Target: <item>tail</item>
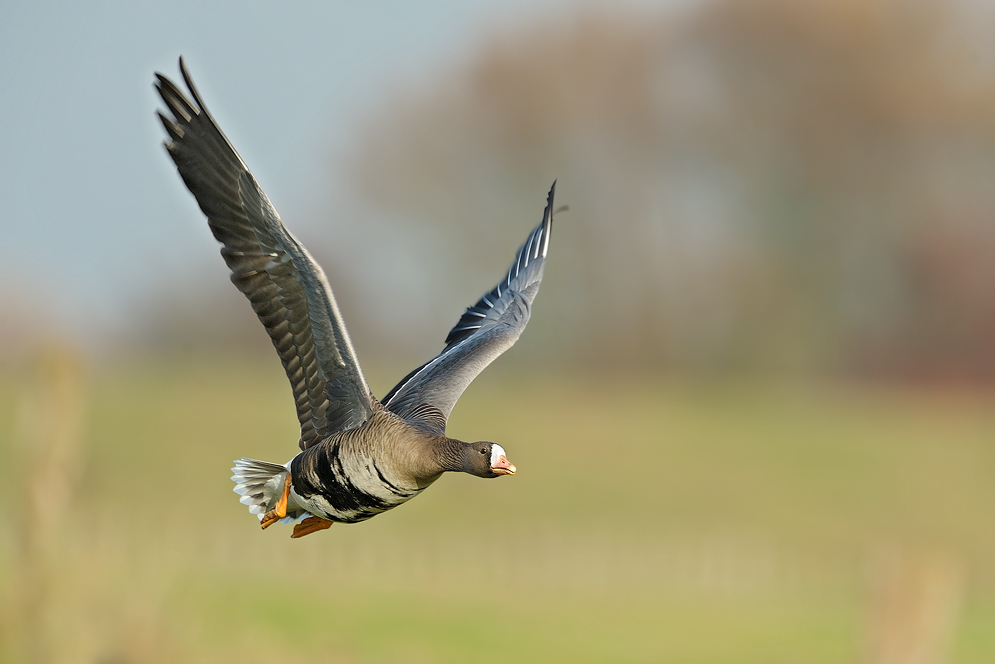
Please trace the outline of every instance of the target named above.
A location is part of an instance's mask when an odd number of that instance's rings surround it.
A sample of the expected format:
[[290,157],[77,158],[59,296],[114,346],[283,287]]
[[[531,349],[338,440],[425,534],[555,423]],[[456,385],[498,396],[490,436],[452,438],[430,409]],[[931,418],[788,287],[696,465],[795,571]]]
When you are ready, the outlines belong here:
[[[233,491],[241,496],[240,502],[248,506],[249,512],[256,515],[261,522],[265,513],[274,507],[281,494],[286,476],[289,471],[289,464],[281,465],[242,457],[241,459],[234,461],[235,465],[232,469],[233,475],[231,479],[236,483]],[[291,523],[306,514],[303,510],[291,508],[296,506],[288,505],[287,518],[281,519],[281,523]]]

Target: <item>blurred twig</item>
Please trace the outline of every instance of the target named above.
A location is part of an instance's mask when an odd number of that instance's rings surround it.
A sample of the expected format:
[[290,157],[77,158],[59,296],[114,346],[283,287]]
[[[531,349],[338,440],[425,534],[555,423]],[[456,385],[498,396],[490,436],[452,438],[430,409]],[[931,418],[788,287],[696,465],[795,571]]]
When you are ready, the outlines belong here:
[[14,435],[18,453],[16,477],[20,478],[13,523],[18,573],[8,600],[4,644],[10,660],[41,664],[53,661],[51,645],[56,636],[51,619],[51,609],[56,590],[52,586],[53,572],[65,552],[63,529],[72,510],[72,500],[80,473],[84,449],[82,430],[84,406],[82,365],[75,353],[64,347],[55,346],[41,352],[31,364],[18,405]]
[[877,551],[871,563],[871,592],[866,663],[871,664],[941,664],[950,661],[952,643],[960,613],[964,584],[964,569],[961,561],[950,555],[911,553],[895,549]]

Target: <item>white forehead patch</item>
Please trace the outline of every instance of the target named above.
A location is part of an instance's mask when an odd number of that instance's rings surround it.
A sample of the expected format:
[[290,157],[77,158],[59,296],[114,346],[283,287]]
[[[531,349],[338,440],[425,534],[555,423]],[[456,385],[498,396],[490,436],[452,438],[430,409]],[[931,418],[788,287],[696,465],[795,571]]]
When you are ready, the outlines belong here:
[[506,452],[503,447],[497,444],[492,444],[492,451],[490,459],[490,464],[492,468],[497,462],[499,457],[503,455],[507,458]]

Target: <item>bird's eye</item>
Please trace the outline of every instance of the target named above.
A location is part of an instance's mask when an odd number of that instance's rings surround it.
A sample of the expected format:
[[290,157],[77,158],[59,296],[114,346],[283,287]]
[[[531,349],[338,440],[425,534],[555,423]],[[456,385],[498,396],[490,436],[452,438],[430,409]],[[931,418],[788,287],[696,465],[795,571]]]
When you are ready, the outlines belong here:
[[487,454],[487,450],[486,449],[482,449],[480,450],[481,454],[485,455]]

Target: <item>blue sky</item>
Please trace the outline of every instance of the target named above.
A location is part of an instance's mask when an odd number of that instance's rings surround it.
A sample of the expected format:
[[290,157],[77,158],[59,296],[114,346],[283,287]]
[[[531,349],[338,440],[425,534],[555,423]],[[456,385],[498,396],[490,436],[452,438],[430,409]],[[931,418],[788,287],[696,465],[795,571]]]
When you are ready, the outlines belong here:
[[4,149],[0,151],[1,228],[8,250],[0,264],[0,300],[21,299],[72,338],[98,337],[127,318],[129,306],[167,280],[218,260],[216,247],[191,197],[187,194],[161,146],[163,134],[153,112],[160,106],[152,86],[154,70],[178,78],[177,57],[182,53],[211,110],[286,219],[303,218],[331,188],[329,161],[365,113],[388,100],[392,90],[451,72],[486,37],[528,22],[561,20],[582,5],[569,0],[296,2],[288,3],[236,2],[179,2],[3,3],[0,7],[0,112],[4,129]]

